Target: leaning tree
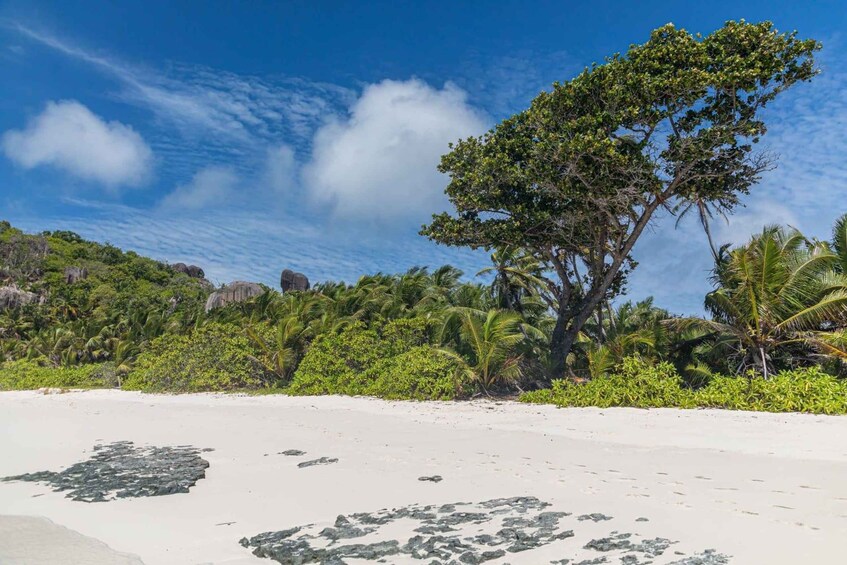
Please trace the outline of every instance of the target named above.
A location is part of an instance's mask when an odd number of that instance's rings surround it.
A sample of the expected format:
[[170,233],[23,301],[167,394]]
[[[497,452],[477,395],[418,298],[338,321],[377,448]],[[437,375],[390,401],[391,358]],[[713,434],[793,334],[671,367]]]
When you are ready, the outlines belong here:
[[522,246],[546,269],[539,293],[558,319],[551,337],[550,361],[554,377],[563,375],[566,359],[582,327],[600,303],[622,292],[628,272],[635,266],[630,252],[658,210],[672,211],[688,201],[730,212],[773,161],[766,155],[752,150],[766,130],[760,111],[790,85],[811,79],[817,72],[813,57],[821,44],[776,31],[770,22],[754,24],[732,21],[704,38],[668,24],[652,32],[650,39],[585,70],[573,79],[536,96],[530,108],[506,120],[481,137],[461,140],[443,157],[439,169],[451,178],[445,191],[456,211],[437,215],[420,233],[444,244],[486,249],[503,245]]

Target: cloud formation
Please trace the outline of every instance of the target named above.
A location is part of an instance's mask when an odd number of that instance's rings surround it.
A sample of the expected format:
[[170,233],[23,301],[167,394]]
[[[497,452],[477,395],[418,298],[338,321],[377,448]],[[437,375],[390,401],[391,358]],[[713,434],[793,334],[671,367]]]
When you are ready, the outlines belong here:
[[303,179],[306,189],[314,201],[332,206],[334,214],[340,217],[388,221],[424,217],[441,207],[444,201],[445,178],[436,169],[440,156],[447,150],[448,144],[461,138],[482,133],[486,128],[486,121],[479,111],[468,104],[465,92],[449,83],[439,90],[417,79],[406,81],[387,80],[366,87],[360,98],[350,107],[348,119],[333,119],[317,131],[312,146],[312,159],[303,169]]
[[151,135],[150,144],[169,169],[185,176],[210,162],[224,162],[244,173],[261,166],[267,148],[284,142],[308,145],[314,132],[328,116],[342,111],[355,100],[354,91],[340,86],[292,77],[260,77],[233,73],[196,65],[173,63],[164,71],[132,64],[117,57],[90,49],[46,31],[15,23],[14,28],[19,34],[62,55],[81,62],[116,81],[120,89],[113,95],[120,100],[152,112],[160,131]]
[[294,189],[297,183],[298,164],[296,160],[294,150],[288,145],[283,144],[272,148],[267,151],[267,156],[264,168],[263,176],[260,181],[262,185],[267,186],[273,195],[283,195],[290,194]]
[[239,183],[239,178],[232,170],[226,167],[211,166],[203,169],[196,173],[188,183],[181,185],[162,199],[160,206],[163,210],[175,211],[180,210],[197,210],[210,207],[221,208],[226,208],[239,198],[237,187]]
[[98,182],[111,187],[122,185],[139,185],[148,177],[152,167],[152,152],[141,136],[130,127],[116,121],[106,122],[77,101],[49,102],[43,112],[30,121],[23,130],[9,130],[2,137],[2,147],[5,155],[20,166],[29,169],[44,165],[57,167],[85,180]]

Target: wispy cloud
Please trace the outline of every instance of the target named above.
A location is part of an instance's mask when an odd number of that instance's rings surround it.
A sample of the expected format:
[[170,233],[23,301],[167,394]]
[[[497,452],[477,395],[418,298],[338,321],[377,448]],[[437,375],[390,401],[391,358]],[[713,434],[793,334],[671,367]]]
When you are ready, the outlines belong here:
[[[154,150],[166,156],[184,175],[200,161],[212,159],[235,161],[232,166],[250,168],[263,156],[267,144],[280,142],[308,146],[313,133],[329,115],[342,112],[355,97],[354,91],[339,86],[289,77],[258,77],[231,73],[200,66],[173,63],[165,70],[155,70],[85,48],[59,36],[15,22],[12,27],[23,36],[56,52],[86,64],[118,82],[120,89],[114,94],[118,99],[151,111],[162,127],[151,140]],[[179,142],[175,143],[172,129],[179,133]]]
[[183,214],[210,207],[220,208],[229,205],[239,198],[238,190],[239,178],[230,168],[210,166],[198,171],[188,183],[179,186],[162,200],[160,204],[161,209],[171,212]]

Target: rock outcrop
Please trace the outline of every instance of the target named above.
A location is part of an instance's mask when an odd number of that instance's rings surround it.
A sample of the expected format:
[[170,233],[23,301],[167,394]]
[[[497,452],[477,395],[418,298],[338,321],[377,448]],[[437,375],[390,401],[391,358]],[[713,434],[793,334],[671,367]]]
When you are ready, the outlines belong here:
[[185,274],[193,278],[203,279],[205,276],[203,269],[198,266],[194,265],[188,265],[180,262],[180,263],[171,264],[171,268],[178,272]]
[[310,287],[310,283],[308,278],[304,274],[287,269],[285,269],[281,272],[280,283],[283,292],[294,291],[307,291]]
[[0,310],[17,308],[30,303],[38,302],[41,298],[37,294],[25,291],[14,285],[0,287]]
[[88,277],[88,273],[87,269],[79,267],[66,267],[64,270],[64,276],[66,284],[74,284],[79,281],[86,279]]
[[235,281],[212,293],[208,298],[205,307],[205,311],[208,312],[213,309],[225,306],[230,303],[241,302],[264,293],[264,289],[259,284],[241,281]]

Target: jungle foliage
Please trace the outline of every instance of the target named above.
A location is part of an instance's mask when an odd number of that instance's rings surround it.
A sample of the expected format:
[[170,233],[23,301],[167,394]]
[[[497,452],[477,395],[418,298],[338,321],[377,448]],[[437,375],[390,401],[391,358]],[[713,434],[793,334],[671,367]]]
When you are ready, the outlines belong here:
[[[770,23],[730,22],[705,38],[668,25],[656,30],[648,40],[539,95],[530,106],[481,137],[459,141],[443,159],[440,170],[450,176],[446,192],[456,213],[437,215],[422,233],[439,242],[488,249],[492,263],[471,280],[453,266],[411,268],[403,274],[367,274],[354,283],[324,281],[305,291],[272,291],[205,312],[204,304],[215,286],[169,265],[62,231],[28,234],[0,221],[0,389],[115,387],[154,392],[252,390],[301,394],[341,394],[424,400],[497,395],[567,406],[709,407],[825,413],[847,413],[847,214],[836,222],[831,239],[818,241],[790,228],[771,225],[738,247],[718,246],[708,224],[715,215],[730,214],[773,161],[752,150],[766,130],[760,111],[786,89],[814,77],[817,42],[778,32]],[[627,275],[636,265],[630,253],[644,229],[660,209],[678,217],[696,213],[714,258],[713,289],[704,299],[704,317],[680,317],[649,300],[625,301]]]

